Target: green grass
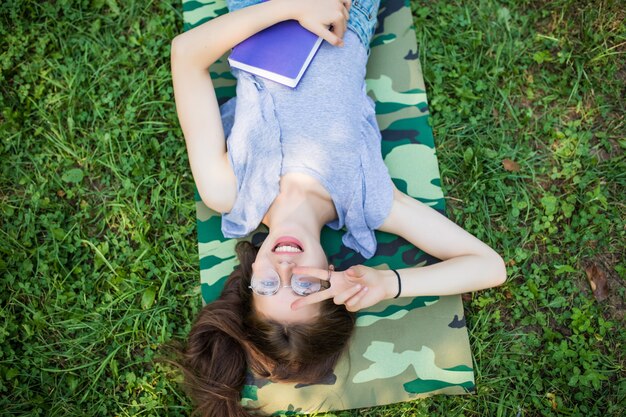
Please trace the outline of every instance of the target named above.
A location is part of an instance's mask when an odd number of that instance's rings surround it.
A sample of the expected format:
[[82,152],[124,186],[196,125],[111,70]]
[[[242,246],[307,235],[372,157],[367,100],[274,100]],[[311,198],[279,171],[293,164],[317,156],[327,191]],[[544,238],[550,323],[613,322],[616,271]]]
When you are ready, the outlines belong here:
[[[68,1],[44,2],[6,0],[0,4],[0,131],[1,135],[0,230],[0,407],[3,415],[120,415],[189,415],[190,407],[171,370],[153,362],[163,344],[184,336],[200,306],[192,180],[174,109],[169,71],[169,40],[183,29],[179,2]],[[443,397],[379,408],[337,413],[341,416],[620,416],[626,406],[626,337],[624,327],[626,292],[624,188],[626,184],[624,99],[626,88],[624,9],[617,1],[578,2],[573,0],[502,2],[474,0],[463,2],[414,2],[413,7],[444,185],[452,218],[502,253],[510,268],[506,286],[465,297],[478,389],[477,396]],[[592,264],[604,271],[609,283],[609,298],[599,303],[591,293],[584,270]],[[505,158],[520,164],[517,172],[503,168]]]

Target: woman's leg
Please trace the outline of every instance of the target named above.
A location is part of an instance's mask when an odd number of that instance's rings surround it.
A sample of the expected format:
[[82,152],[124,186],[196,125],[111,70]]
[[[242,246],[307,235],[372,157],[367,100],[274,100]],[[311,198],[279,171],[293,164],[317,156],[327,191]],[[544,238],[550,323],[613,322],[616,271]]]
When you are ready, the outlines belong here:
[[252,5],[256,4],[261,2],[263,0],[227,0],[226,2],[228,8],[230,12]]
[[368,48],[376,26],[378,12],[381,0],[353,0],[350,12],[350,18],[348,22],[348,27],[358,35],[362,43]]

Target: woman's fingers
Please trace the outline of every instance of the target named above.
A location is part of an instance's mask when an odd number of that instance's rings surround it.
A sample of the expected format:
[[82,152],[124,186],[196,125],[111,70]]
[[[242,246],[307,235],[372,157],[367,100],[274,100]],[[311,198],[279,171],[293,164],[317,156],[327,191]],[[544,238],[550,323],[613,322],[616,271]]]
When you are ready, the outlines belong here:
[[348,270],[341,272],[336,272],[331,264],[328,269],[324,269],[315,267],[299,266],[293,268],[292,272],[295,274],[308,276],[331,282],[331,287],[323,291],[311,294],[296,301],[291,304],[292,311],[294,310],[332,298],[335,304],[344,304],[348,307],[358,310],[356,307],[364,295],[367,293],[365,276],[371,268],[365,267],[361,265],[352,266]]
[[349,10],[351,6],[351,1],[347,0],[302,0],[296,3],[298,6],[294,16],[300,23],[304,27],[322,38],[334,46],[339,46],[343,45],[343,37],[347,28],[347,21],[349,18]]
[[358,284],[344,291],[333,298],[334,303],[338,305],[343,304],[345,304],[347,300],[354,296],[362,289],[361,285]]
[[297,300],[291,304],[291,309],[296,310],[303,307],[307,305],[315,304],[330,298],[333,298],[332,290],[328,289],[326,290],[310,294]]
[[349,281],[353,282],[364,276],[367,271],[359,266],[354,266],[345,271],[341,272],[335,272],[334,268],[324,269],[313,267],[299,266],[295,266],[292,271],[295,274],[308,276],[313,277],[327,281],[329,281],[334,274],[343,274]]
[[363,287],[363,288],[345,302],[346,308],[350,311],[356,311],[360,309],[357,306],[362,299],[367,293],[368,291],[368,287]]
[[345,272],[349,279],[357,279],[361,278],[367,273],[367,269],[366,268],[361,266],[362,265],[357,265],[351,267],[347,270]]
[[346,21],[350,20],[349,19],[349,6],[345,6],[347,5],[344,3],[343,14]]
[[332,273],[330,275],[328,269],[324,269],[313,267],[298,266],[293,268],[292,273],[300,275],[304,275],[317,278],[328,281]]
[[341,7],[341,11],[338,12],[335,18],[332,23],[333,33],[337,35],[339,38],[343,38],[344,35],[347,28],[347,20],[344,13],[345,9],[344,7]]
[[[317,31],[314,31],[317,35],[321,37],[332,45],[334,46],[338,46],[342,44],[342,39],[332,31],[328,27],[320,26]],[[332,30],[335,30],[334,26]]]

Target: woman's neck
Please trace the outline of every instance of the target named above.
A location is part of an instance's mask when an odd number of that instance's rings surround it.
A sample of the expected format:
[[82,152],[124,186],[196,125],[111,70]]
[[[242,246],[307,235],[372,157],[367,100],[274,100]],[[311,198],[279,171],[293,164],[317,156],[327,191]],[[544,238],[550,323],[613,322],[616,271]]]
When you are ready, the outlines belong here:
[[279,194],[271,205],[262,222],[271,229],[294,226],[304,229],[310,233],[319,235],[323,226],[327,223],[337,218],[336,210],[330,196],[324,187],[313,178],[307,175],[298,173],[291,173],[281,177]]

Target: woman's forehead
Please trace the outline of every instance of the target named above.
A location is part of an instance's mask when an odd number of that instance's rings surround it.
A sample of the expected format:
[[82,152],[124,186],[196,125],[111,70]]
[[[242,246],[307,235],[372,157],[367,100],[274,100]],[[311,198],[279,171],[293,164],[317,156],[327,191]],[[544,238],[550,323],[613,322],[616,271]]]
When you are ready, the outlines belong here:
[[291,288],[281,288],[274,296],[261,296],[253,293],[253,308],[259,316],[279,322],[284,323],[307,323],[318,317],[320,312],[320,304],[318,303],[307,306],[301,309],[295,310],[291,310],[291,304],[302,297],[292,292]]

